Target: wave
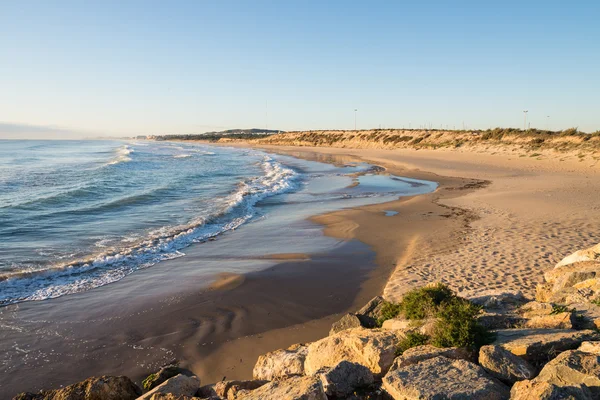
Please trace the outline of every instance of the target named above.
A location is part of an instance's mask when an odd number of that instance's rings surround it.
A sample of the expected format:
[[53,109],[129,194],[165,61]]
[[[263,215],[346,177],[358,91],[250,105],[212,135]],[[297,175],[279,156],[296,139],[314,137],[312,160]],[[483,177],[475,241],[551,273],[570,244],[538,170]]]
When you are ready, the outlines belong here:
[[116,150],[116,155],[112,160],[105,164],[105,166],[108,166],[117,164],[131,161],[131,157],[129,155],[133,153],[135,151],[127,145],[123,145]]
[[126,248],[113,249],[91,256],[87,259],[52,266],[43,270],[16,272],[0,275],[0,306],[25,301],[42,300],[80,292],[115,282],[137,270],[151,266],[161,261],[184,256],[181,250],[193,243],[204,241],[241,226],[255,215],[255,204],[266,198],[295,188],[298,175],[295,171],[280,164],[266,155],[261,162],[263,174],[240,182],[236,191],[216,201],[214,209],[209,213],[196,218],[188,224],[166,227],[150,232],[144,239],[131,241]]
[[175,155],[174,158],[188,158],[193,156],[190,154],[178,154],[180,155]]

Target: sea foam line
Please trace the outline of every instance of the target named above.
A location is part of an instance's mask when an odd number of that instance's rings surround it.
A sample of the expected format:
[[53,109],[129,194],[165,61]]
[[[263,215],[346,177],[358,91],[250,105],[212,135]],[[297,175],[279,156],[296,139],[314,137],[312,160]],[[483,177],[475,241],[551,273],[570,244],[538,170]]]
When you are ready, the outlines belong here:
[[115,282],[137,270],[151,266],[161,261],[183,256],[182,249],[195,242],[201,242],[241,226],[255,215],[254,205],[262,199],[294,189],[298,174],[291,169],[283,166],[269,156],[265,156],[261,163],[263,175],[248,179],[240,183],[238,189],[223,200],[213,214],[199,217],[186,225],[167,227],[152,232],[150,236],[130,247],[116,251],[98,254],[86,260],[55,266],[42,270],[0,276],[0,306],[24,301],[42,300],[80,292]]

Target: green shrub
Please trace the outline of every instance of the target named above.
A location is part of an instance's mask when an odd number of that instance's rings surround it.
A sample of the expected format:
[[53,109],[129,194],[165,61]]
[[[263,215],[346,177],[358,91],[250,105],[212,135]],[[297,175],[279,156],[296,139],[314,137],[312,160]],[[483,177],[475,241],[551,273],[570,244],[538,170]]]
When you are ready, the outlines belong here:
[[442,284],[440,284],[433,286],[428,286],[412,290],[407,293],[399,304],[403,314],[408,319],[423,319],[435,315],[440,305],[454,296],[453,292],[446,286]]
[[382,325],[384,321],[394,318],[400,314],[401,310],[400,305],[384,301],[381,309],[380,316],[377,321],[378,326]]
[[399,342],[396,351],[396,356],[402,355],[405,351],[411,348],[427,344],[429,340],[429,337],[418,332],[410,332],[406,334],[406,337]]
[[491,333],[476,320],[476,315],[480,312],[480,308],[464,298],[454,297],[446,302],[439,309],[436,315],[438,319],[434,328],[434,333],[431,340],[432,344],[438,347],[473,347],[477,348],[483,345],[491,343],[495,337]]

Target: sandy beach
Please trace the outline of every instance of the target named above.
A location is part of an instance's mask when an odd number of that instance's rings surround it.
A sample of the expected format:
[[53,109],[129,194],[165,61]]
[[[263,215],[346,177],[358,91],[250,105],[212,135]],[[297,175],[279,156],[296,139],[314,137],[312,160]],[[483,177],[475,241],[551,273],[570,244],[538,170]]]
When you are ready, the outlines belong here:
[[[163,283],[165,287],[179,287],[178,293],[161,291],[155,280],[167,277],[169,269],[177,266],[180,260],[165,262],[163,267],[140,272],[135,285],[126,280],[89,292],[37,304],[3,309],[3,323],[9,327],[11,312],[15,319],[30,321],[31,332],[57,331],[52,343],[58,349],[78,343],[71,358],[77,372],[66,374],[51,361],[43,367],[25,363],[21,371],[36,368],[42,378],[32,388],[26,374],[11,380],[5,386],[8,394],[45,387],[55,387],[103,373],[127,374],[139,383],[149,371],[175,359],[201,377],[204,384],[226,379],[250,379],[255,361],[260,354],[301,342],[309,342],[327,335],[331,324],[346,312],[356,310],[378,293],[391,301],[397,300],[406,290],[432,282],[442,281],[465,297],[496,289],[519,290],[531,298],[543,273],[572,250],[588,247],[600,241],[600,230],[597,218],[598,169],[577,160],[558,162],[554,159],[528,159],[453,151],[340,149],[261,146],[263,150],[337,164],[360,160],[386,168],[386,173],[438,182],[440,187],[434,192],[385,203],[352,208],[314,216],[298,229],[324,229],[324,233],[339,242],[335,251],[324,253],[288,252],[263,255],[257,258],[274,263],[272,267],[253,273],[222,273],[207,289],[198,291],[190,274]],[[103,293],[117,297],[113,307],[92,312]],[[210,244],[224,251],[235,243],[233,234]],[[188,263],[198,262],[199,253],[191,252]],[[105,350],[106,346],[121,351],[119,357]],[[68,328],[56,321],[69,320]]]
[[[330,162],[361,160],[384,167],[392,174],[436,181],[441,185],[436,192],[386,203],[361,207],[316,216],[310,219],[324,226],[326,235],[346,240],[357,239],[375,251],[377,268],[370,273],[371,289],[361,290],[363,303],[357,302],[349,310],[356,310],[364,303],[365,293],[381,293],[390,301],[398,300],[407,290],[433,282],[443,282],[463,296],[473,296],[497,289],[521,291],[525,295],[533,299],[536,285],[543,280],[543,273],[572,251],[594,245],[600,241],[596,201],[600,188],[598,167],[574,158],[559,162],[555,158],[533,159],[500,154],[482,154],[445,150],[379,150],[312,147],[257,146],[264,150],[309,159]],[[294,343],[311,341],[326,335],[330,326],[341,314],[234,340],[222,346],[198,364],[203,372],[210,374],[208,366],[231,365],[237,354],[253,354],[252,349],[259,347],[264,350],[282,348]],[[251,379],[251,365],[239,365],[227,379]],[[398,213],[387,217],[385,211],[394,211]]]

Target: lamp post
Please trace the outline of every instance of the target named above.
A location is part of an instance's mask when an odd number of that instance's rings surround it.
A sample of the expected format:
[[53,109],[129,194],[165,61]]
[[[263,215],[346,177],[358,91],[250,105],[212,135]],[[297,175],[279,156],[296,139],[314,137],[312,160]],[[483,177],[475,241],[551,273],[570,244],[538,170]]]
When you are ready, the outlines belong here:
[[354,118],[355,116],[354,121],[354,129],[356,132],[357,128],[357,111],[359,110],[355,109],[354,110],[354,115],[355,113]]
[[525,110],[523,111],[524,115],[524,130],[527,130],[527,116],[528,110]]
[[548,115],[547,117],[546,130],[549,130],[549,120],[550,116]]

